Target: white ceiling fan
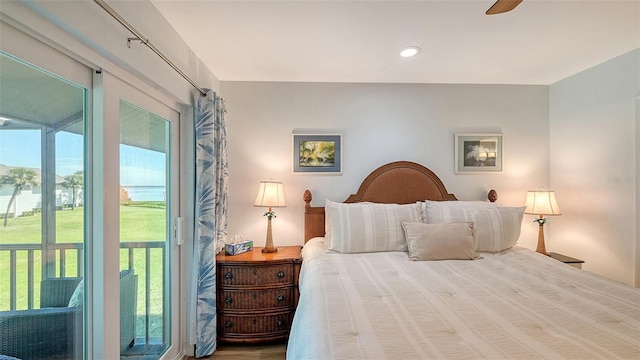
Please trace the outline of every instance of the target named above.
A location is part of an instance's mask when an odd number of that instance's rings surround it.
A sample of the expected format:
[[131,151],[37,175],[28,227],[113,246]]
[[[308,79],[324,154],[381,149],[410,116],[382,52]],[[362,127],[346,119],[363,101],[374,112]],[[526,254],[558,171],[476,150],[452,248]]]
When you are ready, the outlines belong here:
[[520,4],[523,0],[497,0],[486,12],[487,15],[491,15],[498,14],[510,11],[512,10]]

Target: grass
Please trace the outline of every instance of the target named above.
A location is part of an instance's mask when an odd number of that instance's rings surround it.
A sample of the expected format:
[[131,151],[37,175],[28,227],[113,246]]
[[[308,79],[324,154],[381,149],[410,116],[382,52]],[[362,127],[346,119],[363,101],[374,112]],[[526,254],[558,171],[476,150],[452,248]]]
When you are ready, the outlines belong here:
[[[120,207],[120,242],[164,241],[166,237],[166,210],[163,202],[136,202]],[[30,216],[11,218],[7,227],[0,226],[0,244],[41,244],[42,218],[40,212]],[[151,336],[162,336],[163,297],[162,264],[162,250],[154,248],[150,252],[150,319],[158,319],[151,324]],[[56,240],[57,244],[70,243],[82,243],[84,235],[84,212],[81,207],[74,210],[67,209],[56,211]],[[133,249],[134,270],[138,277],[137,316],[137,337],[144,336],[144,328],[146,271],[145,267],[146,259],[145,249]],[[28,250],[16,251],[16,309],[28,309]],[[8,310],[10,306],[10,257],[8,251],[0,251],[0,311]],[[39,284],[41,280],[42,263],[40,250],[33,250],[34,286],[34,307],[39,308]],[[70,277],[77,276],[77,250],[66,250],[65,255],[65,276]],[[128,249],[120,249],[120,269],[128,269]],[[56,276],[60,275],[59,251],[56,251]]]

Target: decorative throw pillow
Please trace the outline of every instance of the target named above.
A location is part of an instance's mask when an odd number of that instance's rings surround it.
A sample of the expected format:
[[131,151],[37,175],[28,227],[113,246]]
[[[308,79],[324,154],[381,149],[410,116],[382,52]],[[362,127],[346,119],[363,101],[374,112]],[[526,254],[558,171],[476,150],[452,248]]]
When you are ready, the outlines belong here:
[[495,203],[484,201],[438,201],[424,200],[426,201],[417,202],[421,204],[421,221],[425,223],[429,223],[427,216],[427,206],[430,204],[435,204],[446,203],[447,207],[464,208],[486,208],[501,207],[502,205]]
[[474,224],[471,222],[453,223],[433,224],[427,224],[420,222],[402,222],[408,245],[409,256],[411,260],[468,260],[476,258],[475,247],[475,243],[473,233]]
[[388,251],[407,251],[407,245],[401,223],[403,221],[415,222],[420,221],[420,204],[408,204],[404,205],[392,204],[362,203],[336,203],[327,200],[325,206],[325,215],[329,223],[328,228],[328,250],[344,253],[381,252]]
[[511,248],[517,241],[520,235],[523,214],[526,207],[470,207],[450,206],[449,202],[442,202],[440,203],[431,203],[427,204],[426,211],[428,223],[474,222],[475,233],[476,237],[476,251],[485,252],[498,252]]
[[73,293],[69,301],[68,306],[69,307],[74,307],[83,306],[84,290],[84,279],[82,279],[78,284]]

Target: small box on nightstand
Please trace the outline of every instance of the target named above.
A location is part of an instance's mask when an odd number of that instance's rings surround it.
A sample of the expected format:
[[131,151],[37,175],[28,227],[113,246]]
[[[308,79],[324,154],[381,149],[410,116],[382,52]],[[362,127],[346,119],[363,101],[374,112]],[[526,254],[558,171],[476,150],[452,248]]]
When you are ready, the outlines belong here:
[[227,255],[235,255],[247,252],[253,250],[253,241],[249,240],[248,241],[244,241],[240,243],[234,244],[225,244],[225,251]]

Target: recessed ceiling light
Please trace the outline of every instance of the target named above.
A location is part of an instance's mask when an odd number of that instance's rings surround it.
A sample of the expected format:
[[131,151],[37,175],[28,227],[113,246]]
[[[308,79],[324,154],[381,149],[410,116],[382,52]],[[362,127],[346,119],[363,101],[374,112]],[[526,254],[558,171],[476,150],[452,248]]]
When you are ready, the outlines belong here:
[[416,46],[410,46],[405,48],[400,52],[400,56],[403,57],[411,57],[416,55],[421,51],[420,47]]

